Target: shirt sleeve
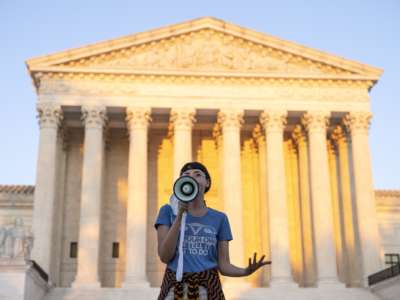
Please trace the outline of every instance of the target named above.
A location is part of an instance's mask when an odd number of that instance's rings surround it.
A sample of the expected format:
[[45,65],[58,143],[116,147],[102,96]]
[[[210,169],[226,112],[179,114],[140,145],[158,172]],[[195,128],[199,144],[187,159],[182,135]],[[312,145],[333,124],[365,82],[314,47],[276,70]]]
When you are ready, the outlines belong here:
[[228,218],[224,213],[220,228],[219,229],[217,237],[218,241],[230,241],[233,239],[229,222]]
[[171,207],[167,204],[160,208],[159,213],[156,220],[154,225],[155,229],[157,229],[159,225],[165,225],[169,227],[172,225],[172,211]]

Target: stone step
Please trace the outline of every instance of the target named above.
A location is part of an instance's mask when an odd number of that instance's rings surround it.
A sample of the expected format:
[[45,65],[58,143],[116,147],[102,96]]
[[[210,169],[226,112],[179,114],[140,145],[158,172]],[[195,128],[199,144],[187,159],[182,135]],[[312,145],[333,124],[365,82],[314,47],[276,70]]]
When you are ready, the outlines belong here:
[[[227,300],[256,300],[260,299],[277,300],[333,300],[379,300],[380,298],[366,289],[356,288],[333,287],[319,288],[298,288],[290,287],[286,288],[282,287],[270,288],[235,288],[231,287],[223,289]],[[78,288],[53,288],[46,296],[44,300],[153,300],[157,299],[159,288],[139,288],[135,289],[113,288]]]

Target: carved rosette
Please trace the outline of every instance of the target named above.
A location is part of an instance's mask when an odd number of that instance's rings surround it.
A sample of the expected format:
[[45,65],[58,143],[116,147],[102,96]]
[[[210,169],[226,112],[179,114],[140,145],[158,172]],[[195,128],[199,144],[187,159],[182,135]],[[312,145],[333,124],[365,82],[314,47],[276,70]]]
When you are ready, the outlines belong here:
[[343,118],[343,122],[349,132],[353,133],[368,134],[369,129],[372,116],[372,113],[368,112],[351,112]]
[[317,112],[308,112],[303,115],[301,122],[308,132],[317,133],[326,133],[327,127],[329,124],[329,119],[330,113],[328,112],[323,111],[319,111]]
[[243,115],[243,110],[237,110],[233,109],[231,110],[222,110],[218,112],[217,119],[218,124],[219,124],[223,131],[228,130],[239,130],[244,122]]
[[37,112],[38,112],[37,116],[40,128],[59,128],[61,125],[63,118],[63,113],[61,107],[61,106],[51,103],[40,103],[38,104],[37,105]]
[[128,125],[128,129],[129,133],[136,129],[143,129],[141,130],[147,129],[148,126],[151,121],[150,112],[150,108],[140,107],[128,107],[126,110],[126,121]]
[[285,111],[265,111],[261,113],[260,118],[260,122],[267,132],[283,132],[285,125],[286,127],[287,121],[287,112]]
[[185,108],[181,109],[177,108],[173,108],[171,111],[170,118],[170,123],[171,125],[173,130],[191,130],[195,121],[196,121],[195,116],[195,110],[193,109],[187,109]]
[[86,128],[94,128],[103,129],[107,124],[108,120],[106,111],[106,107],[102,106],[83,106],[82,109],[82,117],[81,119],[83,123]]

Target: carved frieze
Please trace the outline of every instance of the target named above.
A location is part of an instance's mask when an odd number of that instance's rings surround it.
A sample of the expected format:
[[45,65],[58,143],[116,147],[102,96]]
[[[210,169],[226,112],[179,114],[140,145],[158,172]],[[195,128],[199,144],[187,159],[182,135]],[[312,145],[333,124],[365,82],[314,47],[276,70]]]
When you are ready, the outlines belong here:
[[86,68],[87,67],[101,69],[105,68],[120,69],[172,70],[211,71],[230,71],[275,73],[328,74],[344,75],[352,73],[339,67],[335,67],[287,52],[215,30],[211,29],[204,29],[192,32],[137,45],[70,61],[58,66]]

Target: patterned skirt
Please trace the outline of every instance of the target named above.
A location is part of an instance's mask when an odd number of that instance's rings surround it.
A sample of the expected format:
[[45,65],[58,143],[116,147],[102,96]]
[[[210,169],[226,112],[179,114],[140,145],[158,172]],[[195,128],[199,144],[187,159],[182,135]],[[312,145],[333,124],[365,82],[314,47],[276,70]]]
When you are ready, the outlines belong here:
[[217,268],[206,270],[201,272],[191,273],[184,273],[181,283],[176,281],[176,273],[167,268],[165,272],[158,300],[205,300],[203,299],[212,300],[225,300]]

